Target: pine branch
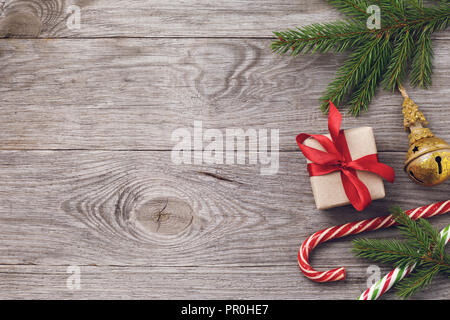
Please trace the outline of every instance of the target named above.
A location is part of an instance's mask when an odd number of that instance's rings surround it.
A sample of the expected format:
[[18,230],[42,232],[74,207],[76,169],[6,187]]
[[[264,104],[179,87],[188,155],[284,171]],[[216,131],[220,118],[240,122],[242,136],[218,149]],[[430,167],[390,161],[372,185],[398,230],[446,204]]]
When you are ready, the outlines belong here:
[[357,88],[353,93],[350,100],[350,104],[351,106],[349,110],[352,115],[357,116],[362,111],[366,111],[370,102],[375,94],[378,82],[379,82],[387,67],[387,63],[388,59],[392,52],[392,47],[390,43],[390,39],[388,35],[386,35],[385,39],[379,47],[379,51],[377,57],[365,79],[364,79],[355,87]]
[[415,269],[410,275],[410,276],[404,279],[396,285],[397,290],[397,294],[401,297],[406,299],[410,297],[431,283],[434,277],[438,274],[440,270],[438,266],[434,266],[430,269],[418,269],[420,270]]
[[310,25],[300,29],[291,29],[281,32],[273,32],[279,40],[273,42],[271,46],[274,52],[283,54],[291,50],[291,54],[295,56],[299,54],[313,53],[342,52],[351,47],[357,46],[368,33],[367,32],[364,25],[355,21],[348,21],[346,22],[338,22],[315,24]]
[[391,88],[394,92],[398,85],[402,83],[406,75],[406,67],[411,54],[413,43],[412,35],[410,29],[406,29],[397,39],[394,45],[394,49],[392,54],[390,58],[391,60],[384,78],[383,84],[387,89]]
[[389,13],[399,15],[402,19],[403,20],[407,20],[406,15],[407,8],[406,5],[407,2],[403,0],[390,0],[388,1],[379,1],[382,10],[385,9],[384,11]]
[[[430,236],[430,232],[429,228],[432,229],[428,222],[419,221],[415,221],[411,219],[406,215],[405,215],[400,207],[396,206],[391,209],[391,213],[399,224],[398,228],[403,236],[408,240],[408,245],[414,249],[412,250],[421,250],[428,253],[429,250],[432,245],[433,241],[439,241],[439,236],[437,232],[435,237]],[[428,223],[429,227],[424,230],[423,225]]]
[[433,70],[432,60],[433,58],[433,50],[431,42],[431,34],[425,30],[419,37],[416,46],[412,63],[412,67],[410,81],[413,86],[418,86],[422,88],[426,88],[430,86],[432,82],[431,78]]
[[402,234],[407,241],[393,240],[361,239],[354,240],[353,245],[353,251],[359,256],[375,262],[386,264],[391,264],[396,267],[403,268],[409,266],[416,265],[414,272],[409,277],[404,279],[397,287],[399,296],[406,298],[411,296],[421,289],[431,283],[435,275],[441,272],[450,277],[450,257],[445,251],[445,234],[443,237],[425,220],[421,219],[414,221],[410,218],[398,207],[393,207],[392,212]]
[[[320,53],[352,51],[347,60],[338,70],[336,78],[329,84],[325,93],[320,99],[323,103],[320,108],[327,113],[328,109],[327,101],[331,99],[335,105],[350,104],[349,112],[356,116],[367,109],[370,102],[375,94],[377,87],[381,82],[386,89],[395,90],[406,78],[410,68],[412,85],[427,88],[431,83],[433,54],[431,36],[434,32],[447,29],[449,24],[450,12],[449,1],[443,1],[433,6],[424,6],[421,0],[376,0],[372,1],[364,0],[327,0],[327,2],[337,8],[349,18],[345,21],[316,24],[274,33],[278,39],[272,43],[272,51],[279,53],[289,53],[294,56],[306,53]],[[381,10],[382,21],[380,29],[367,29],[366,20],[371,16],[367,12],[368,5],[377,4]],[[379,39],[389,39],[388,43],[384,43]]]
[[403,267],[414,264],[422,258],[422,255],[415,250],[409,247],[406,243],[396,240],[360,239],[353,240],[353,251],[360,257],[368,259],[374,262],[385,264],[392,264],[396,267]]
[[338,70],[336,78],[329,85],[325,93],[321,98],[323,102],[321,109],[324,111],[328,111],[328,101],[332,101],[339,104],[344,100],[348,93],[352,91],[357,84],[364,80],[370,71],[371,68],[377,60],[379,56],[381,38],[373,38],[371,42],[367,42],[365,45],[354,51],[351,55],[349,60]]
[[367,7],[371,4],[365,0],[327,0],[328,3],[338,9],[343,13],[348,16],[354,18],[359,18],[366,19],[370,16],[367,12]]

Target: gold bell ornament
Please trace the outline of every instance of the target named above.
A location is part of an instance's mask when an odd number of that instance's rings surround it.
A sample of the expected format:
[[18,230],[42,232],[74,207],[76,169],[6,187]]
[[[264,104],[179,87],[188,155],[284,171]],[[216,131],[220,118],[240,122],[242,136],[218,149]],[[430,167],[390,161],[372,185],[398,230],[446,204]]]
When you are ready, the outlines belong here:
[[399,85],[399,89],[404,98],[403,106],[404,124],[405,130],[410,130],[409,140],[410,146],[407,155],[407,159],[405,163],[405,170],[413,181],[424,186],[434,186],[444,182],[450,178],[450,145],[444,140],[434,136],[430,129],[425,127],[428,123],[424,115],[419,109],[418,105],[409,97],[403,87]]

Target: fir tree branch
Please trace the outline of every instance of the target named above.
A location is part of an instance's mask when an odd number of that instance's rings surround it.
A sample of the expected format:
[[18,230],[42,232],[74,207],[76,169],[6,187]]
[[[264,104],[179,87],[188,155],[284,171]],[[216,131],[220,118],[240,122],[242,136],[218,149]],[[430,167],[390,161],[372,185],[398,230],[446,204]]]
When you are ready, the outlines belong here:
[[361,113],[361,111],[366,111],[371,100],[375,94],[378,83],[379,82],[387,67],[388,57],[391,55],[392,49],[389,36],[390,35],[386,34],[385,39],[379,47],[379,51],[377,55],[377,58],[366,78],[361,81],[356,87],[357,88],[353,93],[350,100],[350,104],[351,106],[349,110],[351,114],[355,116]]
[[349,59],[338,71],[335,79],[329,84],[325,93],[321,99],[323,103],[321,107],[322,111],[327,112],[329,106],[328,101],[332,101],[338,104],[341,104],[349,92],[351,92],[357,84],[364,80],[373,65],[379,56],[381,38],[375,38],[370,42],[368,42],[363,46],[352,53]]
[[402,234],[406,237],[406,241],[392,240],[362,239],[356,239],[353,243],[353,251],[359,256],[377,262],[390,264],[400,268],[415,265],[415,269],[409,278],[405,278],[398,286],[398,294],[405,299],[411,296],[421,289],[430,284],[435,275],[441,272],[450,277],[450,257],[445,251],[446,234],[442,235],[430,225],[428,221],[421,219],[414,221],[410,218],[398,207],[394,207],[391,211],[397,223]]
[[367,8],[370,4],[365,0],[327,0],[328,3],[332,5],[338,9],[343,13],[350,17],[357,18],[362,18],[362,19],[366,18],[370,16],[367,12]]
[[410,275],[410,276],[404,279],[396,285],[397,293],[399,296],[405,299],[410,297],[431,283],[434,277],[438,274],[440,270],[439,266],[434,266],[430,269],[418,269],[420,270],[415,269]]
[[[341,52],[351,49],[352,51],[347,60],[339,69],[336,77],[329,85],[320,100],[325,102],[320,106],[323,111],[328,111],[327,101],[331,98],[334,104],[338,106],[349,102],[351,106],[349,112],[356,116],[366,110],[375,93],[377,85],[382,83],[386,89],[394,90],[404,81],[411,66],[411,83],[415,86],[426,88],[431,84],[433,53],[431,39],[431,33],[448,28],[450,15],[449,1],[442,1],[438,4],[433,6],[424,6],[422,0],[373,0],[381,9],[382,20],[381,29],[369,29],[366,25],[366,19],[370,16],[366,11],[370,3],[366,0],[328,0],[326,1],[348,16],[349,20],[341,22],[335,22],[316,24],[274,33],[278,39],[272,43],[272,51],[279,53],[290,53],[294,56],[303,53],[314,53]],[[380,48],[381,44],[374,45],[378,40],[376,39],[390,38],[390,47]],[[363,56],[371,60],[371,65],[360,60]],[[365,80],[359,79],[360,75],[368,78]],[[349,71],[355,72],[355,76],[350,75]],[[378,56],[380,61],[373,58]]]
[[385,264],[392,264],[396,267],[400,267],[400,268],[417,263],[423,256],[415,250],[410,248],[407,244],[397,240],[360,239],[353,240],[353,251],[360,257],[368,259],[374,262]]
[[421,250],[428,253],[431,246],[433,240],[439,240],[439,235],[433,239],[430,236],[423,228],[424,223],[421,224],[421,221],[414,221],[407,216],[400,207],[396,206],[391,209],[391,213],[399,224],[398,228],[408,241],[409,246],[414,248],[416,250]]
[[411,6],[419,11],[422,15],[424,14],[423,5],[423,0],[407,0],[407,1]]
[[352,21],[346,22],[336,22],[320,24],[313,24],[300,29],[290,29],[286,31],[278,32],[273,32],[278,39],[272,43],[272,50],[277,53],[287,53],[290,49],[292,55],[295,56],[301,53],[305,54],[317,52],[323,53],[332,52],[341,52],[349,48],[357,45],[368,34],[365,29],[365,25]]
[[391,56],[391,61],[389,65],[385,74],[383,83],[385,87],[394,91],[398,85],[402,83],[406,75],[406,67],[412,51],[413,41],[410,29],[406,29],[397,40],[394,44],[394,49]]
[[433,58],[433,51],[431,41],[431,34],[426,31],[424,31],[418,38],[412,62],[412,67],[410,81],[413,86],[418,86],[422,88],[426,88],[431,85],[432,81],[431,78],[433,70],[432,60]]
[[[401,23],[400,20],[404,21],[404,10],[400,10],[400,12],[397,10],[396,14],[403,16],[401,17],[396,17],[393,12],[394,10],[395,12],[395,6],[393,9],[392,4],[393,3],[389,0],[376,0],[376,4],[380,7],[381,11],[388,15],[391,19],[391,21],[393,21],[396,23]],[[397,3],[394,5],[398,7]]]

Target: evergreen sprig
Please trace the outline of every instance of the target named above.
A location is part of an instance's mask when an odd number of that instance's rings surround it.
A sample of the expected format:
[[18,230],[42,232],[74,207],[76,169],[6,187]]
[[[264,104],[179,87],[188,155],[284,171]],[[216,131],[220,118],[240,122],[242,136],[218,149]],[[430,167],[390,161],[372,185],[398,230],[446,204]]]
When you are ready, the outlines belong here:
[[423,288],[432,282],[433,278],[440,272],[450,277],[450,257],[445,251],[445,240],[441,238],[439,232],[434,229],[427,220],[421,219],[415,221],[410,218],[398,207],[393,207],[392,213],[396,221],[399,225],[398,228],[405,239],[404,241],[393,239],[389,240],[369,239],[357,239],[353,241],[353,251],[359,256],[375,262],[386,264],[390,264],[396,267],[402,268],[416,264],[414,271],[407,277],[396,285],[398,296],[405,298],[410,297]]
[[[350,104],[350,113],[356,116],[366,110],[375,93],[377,86],[381,83],[386,89],[394,90],[406,79],[409,70],[411,85],[426,88],[431,85],[433,53],[431,41],[431,36],[435,31],[444,30],[448,27],[450,15],[450,6],[448,0],[442,0],[431,6],[424,6],[422,0],[326,0],[329,4],[335,7],[347,16],[347,20],[335,22],[313,24],[301,28],[291,29],[274,33],[277,38],[272,44],[272,51],[283,54],[290,52],[292,56],[309,53],[325,53],[332,52],[339,53],[349,50],[353,51],[348,58],[338,70],[336,77],[328,86],[320,101],[322,102],[321,109],[327,113],[329,106],[328,101],[332,100],[335,105]],[[381,10],[381,29],[369,29],[366,23],[371,14],[367,13],[367,8],[371,5],[377,5]]]

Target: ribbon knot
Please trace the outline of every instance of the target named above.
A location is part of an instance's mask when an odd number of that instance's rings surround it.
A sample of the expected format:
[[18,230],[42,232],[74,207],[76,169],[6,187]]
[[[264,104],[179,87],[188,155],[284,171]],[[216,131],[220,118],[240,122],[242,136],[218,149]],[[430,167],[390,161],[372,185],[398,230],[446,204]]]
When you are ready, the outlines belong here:
[[[323,135],[310,135],[303,133],[299,134],[296,139],[299,146],[302,152],[312,163],[308,163],[308,171],[310,176],[319,176],[328,174],[333,172],[340,171],[343,185],[346,195],[353,206],[359,211],[364,210],[372,201],[369,191],[364,183],[357,177],[357,171],[366,171],[375,173],[393,184],[395,177],[394,169],[384,164],[379,162],[377,154],[368,155],[356,160],[352,160],[344,132],[341,128],[342,116],[330,100],[330,106],[328,126],[331,137],[331,140]],[[325,151],[320,150],[305,146],[303,143],[307,138],[312,138],[316,140],[321,144]]]
[[340,160],[338,160],[338,164],[336,165],[338,165],[340,169],[344,169],[348,168],[348,163]]

